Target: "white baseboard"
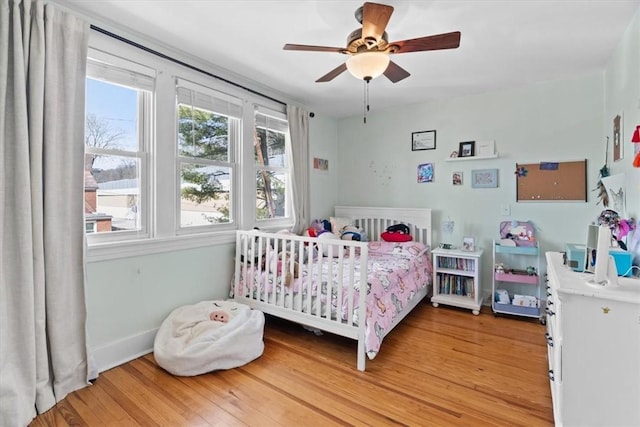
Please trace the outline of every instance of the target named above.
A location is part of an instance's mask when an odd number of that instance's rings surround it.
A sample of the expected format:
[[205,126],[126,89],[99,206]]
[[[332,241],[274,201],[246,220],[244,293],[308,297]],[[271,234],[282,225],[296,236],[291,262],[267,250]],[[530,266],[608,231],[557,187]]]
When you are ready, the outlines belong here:
[[103,372],[112,368],[140,357],[153,351],[154,341],[158,328],[151,330],[113,342],[99,346],[90,348],[98,372]]

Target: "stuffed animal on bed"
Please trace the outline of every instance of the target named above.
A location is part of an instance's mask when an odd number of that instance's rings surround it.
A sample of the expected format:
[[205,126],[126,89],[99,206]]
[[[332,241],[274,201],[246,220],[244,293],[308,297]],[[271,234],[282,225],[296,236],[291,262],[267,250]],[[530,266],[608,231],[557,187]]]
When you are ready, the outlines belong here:
[[387,227],[386,231],[381,234],[382,240],[389,242],[404,242],[411,241],[412,237],[410,234],[410,230],[408,226],[404,224],[396,224],[391,226]]
[[367,237],[365,231],[355,226],[344,226],[340,231],[340,238],[343,240],[367,241]]
[[263,262],[263,269],[266,269],[268,264],[268,272],[278,274],[276,275],[281,276],[284,270],[284,280],[285,286],[290,286],[292,283],[294,278],[299,278],[299,265],[297,261],[293,261],[288,256],[283,262],[284,254],[281,252],[277,254],[271,251],[270,260],[267,264],[265,259]]

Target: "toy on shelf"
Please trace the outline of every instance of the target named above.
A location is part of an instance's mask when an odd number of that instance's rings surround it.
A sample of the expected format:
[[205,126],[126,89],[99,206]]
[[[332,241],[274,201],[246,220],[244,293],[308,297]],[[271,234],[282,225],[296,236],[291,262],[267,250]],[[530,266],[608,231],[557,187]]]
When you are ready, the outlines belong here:
[[514,221],[504,221],[500,223],[500,236],[501,238],[499,243],[504,246],[536,246],[534,226],[528,221]]

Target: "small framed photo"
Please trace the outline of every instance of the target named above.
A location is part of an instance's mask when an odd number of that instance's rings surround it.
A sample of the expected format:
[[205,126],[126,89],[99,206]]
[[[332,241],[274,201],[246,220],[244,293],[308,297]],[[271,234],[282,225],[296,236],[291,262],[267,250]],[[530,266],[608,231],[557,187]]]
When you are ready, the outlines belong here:
[[434,176],[434,168],[433,163],[427,163],[418,165],[417,176],[417,182],[422,183],[433,182]]
[[466,142],[460,142],[459,144],[458,157],[471,157],[475,155],[475,141],[468,141]]
[[431,150],[436,148],[436,130],[431,130],[427,131],[413,132],[412,135],[412,151],[425,150]]
[[475,251],[475,238],[470,236],[464,236],[463,239],[462,250],[465,251]]
[[495,140],[489,140],[485,141],[476,141],[476,156],[480,156],[487,157],[495,155]]
[[463,184],[463,172],[453,172],[452,175],[452,185],[457,186],[459,186]]
[[313,160],[313,167],[315,170],[324,171],[328,171],[329,164],[327,159],[318,158],[314,157]]
[[498,169],[486,169],[482,170],[471,170],[471,188],[498,188]]

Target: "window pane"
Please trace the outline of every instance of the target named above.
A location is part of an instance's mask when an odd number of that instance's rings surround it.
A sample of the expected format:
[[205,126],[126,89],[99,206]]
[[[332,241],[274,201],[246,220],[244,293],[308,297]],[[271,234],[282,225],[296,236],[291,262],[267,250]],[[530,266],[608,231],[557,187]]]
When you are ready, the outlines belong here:
[[256,164],[277,167],[286,167],[285,136],[282,132],[276,132],[268,129],[257,127],[256,132],[255,155]]
[[139,178],[140,164],[139,159],[119,156],[85,154],[85,161],[86,167],[85,172],[85,221],[97,223],[93,230],[98,233],[112,231],[141,230],[141,224],[139,208],[140,194]]
[[180,156],[222,161],[229,161],[229,118],[225,116],[220,115],[201,109],[195,108],[180,103],[179,107],[178,130],[178,148]]
[[288,185],[287,178],[288,173],[284,172],[265,171],[258,171],[256,177],[257,192],[256,207],[257,212],[256,219],[260,220],[285,217],[286,189]]
[[181,188],[180,221],[181,227],[187,227],[200,226],[230,222],[230,194],[232,170],[230,167],[210,166],[199,164],[183,163],[180,168],[181,174]]
[[138,133],[138,90],[101,81],[87,78],[86,97],[86,117],[85,142],[87,147],[102,149],[114,149],[134,152],[138,151],[139,144]]

